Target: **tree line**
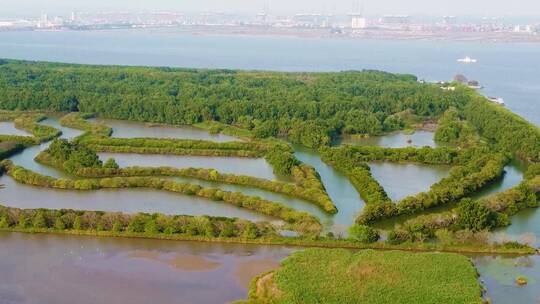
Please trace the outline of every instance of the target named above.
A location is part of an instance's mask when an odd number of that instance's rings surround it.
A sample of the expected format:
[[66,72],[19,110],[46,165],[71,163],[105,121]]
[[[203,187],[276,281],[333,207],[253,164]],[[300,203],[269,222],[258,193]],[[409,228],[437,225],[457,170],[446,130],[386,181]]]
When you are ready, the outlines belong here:
[[1,164],[9,175],[16,181],[22,183],[37,186],[58,189],[62,189],[83,191],[104,189],[137,188],[147,188],[201,197],[218,202],[228,203],[238,207],[250,210],[269,216],[281,219],[287,223],[293,229],[305,234],[312,234],[317,235],[322,229],[320,222],[317,218],[305,212],[297,211],[283,204],[266,200],[256,196],[249,196],[239,192],[231,192],[213,188],[205,188],[198,185],[186,183],[181,183],[154,177],[143,176],[139,177],[120,177],[85,179],[58,179],[51,177],[42,175],[19,166],[15,166],[10,160],[4,160]]
[[259,137],[285,135],[292,141],[311,147],[326,145],[341,134],[378,134],[403,127],[403,122],[394,114],[409,110],[422,117],[432,117],[441,115],[451,106],[461,107],[464,101],[462,91],[450,92],[441,90],[438,86],[418,83],[415,76],[393,74],[376,71],[348,71],[336,73],[294,73],[224,70],[207,70],[135,67],[111,67],[16,61],[11,60],[0,66],[0,105],[3,109],[70,111],[91,112],[103,117],[121,119],[176,124],[193,124],[205,121],[216,121],[250,130]]
[[252,222],[235,218],[212,217],[206,216],[187,216],[183,215],[169,216],[161,214],[148,214],[142,213],[130,214],[94,211],[34,209],[23,209],[0,206],[0,229],[11,229],[17,231],[45,231],[80,233],[85,232],[92,232],[115,235],[141,235],[159,238],[163,237],[186,236],[212,238],[237,238],[254,239],[273,236],[277,234],[276,229],[268,222]]

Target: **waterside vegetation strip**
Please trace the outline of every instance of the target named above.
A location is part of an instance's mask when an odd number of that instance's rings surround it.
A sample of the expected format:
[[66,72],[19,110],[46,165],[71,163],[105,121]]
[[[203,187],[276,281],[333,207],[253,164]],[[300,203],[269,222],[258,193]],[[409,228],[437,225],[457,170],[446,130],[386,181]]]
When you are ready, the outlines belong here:
[[535,249],[527,246],[512,246],[512,244],[479,245],[465,242],[458,242],[442,244],[432,243],[412,243],[392,244],[388,242],[366,243],[359,242],[352,239],[339,239],[316,236],[303,236],[291,237],[281,236],[277,233],[278,229],[273,224],[266,222],[252,222],[241,219],[220,217],[150,214],[143,213],[131,214],[116,212],[86,211],[63,209],[59,210],[39,209],[24,209],[0,206],[0,231],[4,231],[28,233],[47,233],[112,237],[121,237],[228,243],[330,248],[359,249],[396,250],[417,252],[438,251],[442,252],[531,255],[535,253]]
[[[315,188],[321,183],[314,183],[316,186],[308,187],[301,187],[295,184],[243,175],[238,175],[221,173],[214,169],[196,168],[151,167],[128,167],[124,168],[90,167],[77,168],[73,174],[80,177],[93,178],[120,177],[126,177],[147,176],[145,177],[170,176],[192,178],[206,181],[230,184],[253,187],[302,199],[306,201],[314,203],[330,214],[338,211],[323,189]],[[43,164],[64,170],[64,163],[55,160],[47,151],[39,153],[35,160]],[[306,174],[315,174],[308,169],[306,173],[302,171],[296,174],[304,174],[303,178],[306,179]],[[305,186],[309,186],[307,182],[303,182]]]
[[52,177],[44,176],[21,167],[13,165],[9,160],[4,160],[1,164],[5,169],[6,173],[19,183],[55,189],[63,189],[83,191],[104,189],[111,188],[147,188],[172,192],[201,197],[218,202],[223,202],[260,213],[269,216],[278,218],[283,220],[290,225],[291,229],[296,230],[301,233],[314,234],[320,233],[321,226],[317,218],[307,213],[294,210],[280,203],[273,202],[256,197],[248,196],[238,192],[229,192],[211,188],[204,188],[200,186],[186,183],[180,183],[153,177],[121,177],[73,180],[69,179],[57,179]]
[[492,230],[496,228],[507,226],[511,224],[510,217],[518,212],[528,208],[536,208],[540,206],[540,176],[525,180],[518,185],[505,191],[497,193],[491,196],[478,200],[465,199],[460,202],[457,207],[449,211],[439,213],[423,215],[407,220],[398,228],[393,233],[397,242],[411,241],[420,238],[429,238],[436,237],[443,242],[447,239],[453,231],[457,231],[461,229],[466,229],[472,231]]
[[[376,71],[348,71],[336,73],[287,73],[279,72],[138,67],[112,67],[5,60],[0,67],[0,107],[9,110],[40,110],[96,113],[99,117],[179,125],[207,124],[208,128],[220,129],[207,122],[212,121],[248,130],[257,138],[284,137],[295,143],[314,148],[327,145],[342,134],[366,134],[375,135],[406,128],[414,121],[441,116],[449,107],[464,108],[466,94],[462,89],[451,92],[441,90],[438,85],[421,84],[414,75],[400,75]],[[223,127],[224,132],[241,132],[237,129]],[[54,83],[44,90],[43,84]]]
[[[502,176],[505,164],[510,160],[505,154],[492,152],[488,147],[480,146],[464,150],[456,150],[448,148],[424,148],[420,149],[408,148],[397,149],[378,147],[362,147],[344,146],[336,148],[327,148],[321,150],[323,160],[348,176],[352,183],[366,202],[366,206],[356,221],[362,224],[371,224],[378,221],[396,216],[417,213],[421,211],[446,204],[454,203],[466,196],[475,192],[491,182]],[[371,175],[367,161],[415,162],[433,164],[453,164],[449,176],[431,186],[429,191],[410,196],[394,203],[388,197],[384,189]]]
[[5,135],[0,135],[0,142],[15,142],[23,144],[27,146],[34,145],[49,141],[61,135],[61,131],[53,127],[39,124],[39,122],[47,118],[43,114],[37,113],[11,112],[0,111],[0,121],[12,121],[17,129],[21,129],[33,135],[31,136]]
[[209,181],[249,186],[297,197],[313,203],[328,213],[336,213],[337,209],[329,197],[317,173],[314,168],[298,161],[289,150],[290,148],[281,144],[274,147],[268,157],[270,162],[278,173],[292,177],[295,183],[288,183],[257,178],[253,177],[224,174],[212,169],[180,169],[164,167],[156,168],[145,168],[141,167],[121,168],[112,159],[102,164],[94,149],[78,141],[70,142],[63,140],[57,140],[52,142],[49,148],[36,156],[35,160],[46,165],[52,166],[78,176],[91,177],[166,176],[174,176],[189,177]]
[[[514,157],[526,161],[530,168],[540,162],[540,130],[508,110],[496,105],[474,91],[458,84],[451,84],[456,90],[442,90],[440,85],[420,83],[416,77],[373,71],[349,71],[337,73],[283,73],[277,72],[129,67],[111,67],[45,63],[5,60],[0,63],[0,108],[11,110],[72,111],[62,120],[63,124],[85,130],[86,134],[74,140],[86,149],[77,149],[74,159],[63,159],[57,164],[69,172],[96,177],[89,184],[105,180],[121,183],[162,183],[159,177],[138,176],[142,172],[149,172],[147,168],[118,168],[113,161],[101,165],[96,161],[95,150],[120,152],[216,155],[223,156],[265,157],[276,173],[290,177],[299,188],[220,174],[216,171],[193,171],[178,173],[198,175],[200,179],[216,179],[220,182],[245,183],[264,189],[275,188],[277,193],[290,192],[297,196],[307,197],[330,213],[336,212],[314,168],[298,162],[290,146],[275,138],[281,138],[308,147],[321,149],[324,160],[349,177],[361,196],[367,203],[354,228],[369,237],[372,232],[367,225],[401,215],[415,215],[442,206],[457,206],[449,215],[435,220],[441,229],[432,229],[427,233],[415,223],[390,232],[387,242],[392,245],[431,246],[421,242],[435,235],[439,240],[458,235],[475,237],[474,233],[509,223],[508,215],[517,210],[538,205],[536,178],[540,170],[528,170],[526,180],[519,186],[483,201],[463,200],[501,177],[505,166]],[[385,161],[453,165],[449,176],[432,186],[430,190],[392,203],[382,186],[374,179],[367,165],[368,161]],[[237,143],[213,143],[201,141],[111,138],[111,128],[86,121],[91,115],[82,112],[96,113],[99,117],[181,125],[198,125],[214,133],[220,132],[239,135],[247,141]],[[435,137],[438,144],[452,147],[391,149],[344,146],[330,149],[331,143],[343,136],[371,136],[414,127],[420,123],[439,121]],[[96,174],[137,174],[136,176],[108,176],[104,179]],[[169,168],[155,168],[162,174],[170,174]],[[55,83],[49,89],[43,90],[43,83]]]

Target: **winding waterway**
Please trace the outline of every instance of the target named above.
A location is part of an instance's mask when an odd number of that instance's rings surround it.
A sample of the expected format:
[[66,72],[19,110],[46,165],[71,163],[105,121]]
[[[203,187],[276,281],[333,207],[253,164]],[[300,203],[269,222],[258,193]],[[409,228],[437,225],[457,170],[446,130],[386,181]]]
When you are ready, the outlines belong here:
[[[196,67],[201,68],[231,68],[297,71],[332,71],[356,69],[374,69],[415,74],[427,80],[448,80],[458,73],[480,81],[485,87],[484,94],[504,97],[508,108],[540,126],[540,86],[537,81],[540,77],[540,44],[516,43],[390,41],[333,39],[293,39],[280,37],[200,36],[183,35],[167,30],[75,32],[0,32],[0,57],[82,63]],[[75,237],[71,236],[29,235],[0,233],[0,273],[0,299],[15,303],[65,303],[128,302],[132,303],[163,302],[179,302],[216,303],[245,297],[246,288],[238,285],[231,269],[251,252],[253,256],[276,261],[287,255],[291,249],[282,247],[236,246],[174,242]],[[494,303],[534,303],[540,300],[540,261],[538,256],[522,258],[487,256],[477,256],[472,258]],[[363,207],[363,203],[347,178],[323,163],[315,152],[296,148],[296,157],[317,168],[330,195],[340,210],[331,221],[346,227]],[[512,217],[513,224],[501,231],[515,237],[530,233],[540,235],[540,209],[530,209]],[[478,196],[489,195],[512,187],[522,179],[522,167],[510,163],[503,179],[487,187]],[[173,262],[175,254],[203,257],[197,262],[211,269],[223,261],[224,266],[209,270],[180,272]],[[59,172],[34,164],[33,158],[44,146],[29,149],[11,159],[37,172],[61,177]],[[369,138],[374,144],[390,146],[432,145],[432,139],[409,138],[405,135],[394,135],[398,138],[387,145],[386,138]],[[459,65],[455,60],[466,55],[476,57],[480,61],[473,65]],[[530,278],[527,286],[517,287],[513,281],[520,274]],[[118,191],[123,195],[108,202],[112,205],[125,199],[127,191]],[[41,189],[33,188],[35,201],[41,199]],[[155,193],[142,192],[137,196],[150,195],[154,197]],[[9,128],[4,126],[0,122],[0,131]],[[0,194],[3,202],[6,188]],[[67,201],[59,195],[58,200]]]
[[[12,207],[23,208],[39,208],[92,210],[134,213],[140,212],[153,213],[197,215],[202,215],[236,217],[257,221],[266,220],[272,220],[272,218],[238,207],[201,198],[188,196],[156,190],[138,189],[107,189],[96,191],[71,191],[41,188],[21,184],[17,183],[7,175],[2,175],[0,179],[0,184],[6,186],[0,190],[1,204]],[[28,148],[10,158],[15,164],[39,173],[57,178],[66,177],[71,177],[62,171],[37,163],[34,159],[37,154],[47,148],[49,143],[39,145]],[[52,116],[40,123],[60,129],[63,133],[62,137],[68,139],[81,135],[80,131],[60,126],[58,117]],[[12,134],[13,129],[9,125],[4,129],[0,129],[0,134]]]
[[[288,255],[292,249],[279,247],[242,246],[135,240],[110,241],[106,239],[65,236],[31,236],[20,234],[0,234],[0,240],[14,248],[32,248],[51,243],[56,247],[40,255],[42,262],[37,262],[39,277],[50,270],[48,262],[68,278],[85,282],[92,288],[103,287],[97,280],[111,283],[115,288],[105,289],[98,299],[128,299],[135,303],[144,302],[145,296],[159,292],[163,300],[176,295],[162,280],[164,276],[186,288],[195,288],[190,298],[202,303],[215,301],[216,294],[202,292],[215,285],[228,286],[231,300],[245,297],[247,278],[276,266],[280,259]],[[106,190],[83,192],[46,189],[19,184],[4,174],[0,179],[5,188],[0,190],[3,205],[23,208],[66,208],[107,211],[226,216],[257,220],[272,219],[243,209],[198,198],[159,191],[140,189]],[[296,209],[308,212],[320,218],[326,229],[337,235],[343,235],[365,205],[358,193],[346,177],[321,161],[319,153],[295,145],[295,154],[302,161],[316,168],[327,191],[340,211],[335,215],[328,215],[311,203],[271,192],[243,186],[222,184],[187,178],[170,178],[180,182],[187,182],[230,191],[237,191],[283,203]],[[270,167],[262,159],[206,158],[175,156],[100,153],[101,158],[114,157],[121,166],[160,166],[216,168],[222,172],[251,175],[275,179]],[[370,163],[372,173],[394,200],[429,189],[430,185],[447,175],[449,168],[444,166],[428,166],[416,164]],[[508,294],[517,294],[519,290],[509,282],[514,273],[535,274],[540,271],[535,257],[526,265],[516,264],[518,260],[511,258],[477,256],[473,258],[492,297],[505,299]],[[39,259],[24,250],[22,259],[10,252],[0,250],[0,256],[5,256],[0,269],[9,269],[18,275],[18,288],[12,287],[8,281],[2,296],[17,303],[25,299],[41,298],[43,303],[60,303],[54,294],[39,288],[34,288],[36,277],[28,276],[21,260]],[[159,130],[164,126],[151,126],[141,123],[128,123],[106,120],[113,123],[116,136],[137,137],[125,128],[134,128],[149,136],[160,135],[178,139],[184,133],[176,128],[165,126],[165,131]],[[63,172],[37,163],[32,159],[49,144],[45,143],[27,149],[11,158],[15,163],[40,173],[56,177],[67,177]],[[518,161],[507,166],[505,177],[483,190],[477,197],[488,195],[508,189],[521,181],[524,168]],[[504,231],[504,235],[524,231],[535,231],[535,212],[531,209],[532,217],[519,222]],[[372,145],[382,144],[389,147],[401,147],[409,144],[404,136],[394,133],[376,140]],[[80,131],[60,126],[57,117],[52,116],[41,123],[61,129],[66,140],[80,135]],[[143,294],[138,290],[127,291],[125,286],[143,284],[142,275],[150,276],[159,282]],[[413,142],[430,143],[433,139],[433,133],[421,132]],[[1,134],[16,134],[17,130],[8,122],[0,126]],[[63,278],[55,277],[51,286],[69,286]],[[492,270],[515,265],[510,276],[507,271],[501,274]],[[192,268],[181,261],[186,259],[200,266]],[[199,138],[190,130],[193,139],[213,140],[203,135]],[[189,281],[193,276],[208,282],[199,286],[200,281]],[[533,289],[525,294],[534,298],[538,293]],[[241,265],[239,270],[232,270],[230,263]],[[103,270],[112,264],[116,265],[110,273]],[[253,250],[255,257],[252,261],[248,258]],[[123,270],[128,265],[134,265],[130,270]],[[79,278],[89,271],[91,276]],[[230,278],[238,274],[242,279]],[[509,291],[499,294],[501,288]]]
[[0,134],[4,135],[8,135],[27,136],[31,136],[31,134],[23,130],[22,130],[15,128],[14,124],[13,122],[5,121],[0,121]]

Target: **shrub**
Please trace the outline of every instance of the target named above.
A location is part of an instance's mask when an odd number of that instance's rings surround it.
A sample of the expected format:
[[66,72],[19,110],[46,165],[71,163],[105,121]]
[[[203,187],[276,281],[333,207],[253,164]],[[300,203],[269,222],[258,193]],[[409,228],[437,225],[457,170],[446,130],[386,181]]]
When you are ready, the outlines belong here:
[[111,158],[110,158],[104,163],[103,168],[108,169],[119,169],[119,165],[116,163],[115,159]]
[[389,232],[387,238],[387,242],[392,245],[396,245],[404,243],[413,240],[413,236],[408,232],[404,230],[402,230],[396,229]]
[[470,199],[463,199],[460,203],[458,207],[459,225],[462,229],[467,229],[473,231],[480,231],[486,229],[490,229],[497,226],[497,214],[489,209],[483,204],[477,201]]
[[355,225],[351,226],[348,231],[349,233],[349,237],[354,240],[363,243],[367,244],[369,243],[373,243],[379,240],[380,237],[378,232],[374,229],[368,226],[355,224],[357,225]]

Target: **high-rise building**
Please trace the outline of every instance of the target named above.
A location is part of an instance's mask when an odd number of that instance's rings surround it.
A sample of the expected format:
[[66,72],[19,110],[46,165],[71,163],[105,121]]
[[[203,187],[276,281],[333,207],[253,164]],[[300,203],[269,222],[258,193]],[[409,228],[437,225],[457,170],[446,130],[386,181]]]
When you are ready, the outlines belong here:
[[351,17],[351,28],[354,29],[365,29],[367,26],[367,19],[365,18],[360,14],[352,14]]

